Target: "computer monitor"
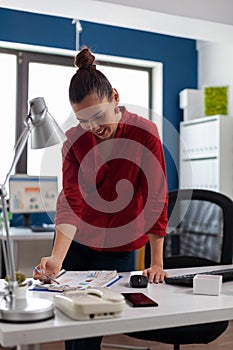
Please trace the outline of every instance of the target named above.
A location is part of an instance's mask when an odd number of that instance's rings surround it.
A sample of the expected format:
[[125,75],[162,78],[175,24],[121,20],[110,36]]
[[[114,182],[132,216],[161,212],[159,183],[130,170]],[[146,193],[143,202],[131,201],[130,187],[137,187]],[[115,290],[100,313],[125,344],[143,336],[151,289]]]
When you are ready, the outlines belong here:
[[32,176],[21,174],[16,174],[18,175],[11,176],[9,180],[9,209],[12,214],[24,214],[24,226],[30,226],[29,220],[30,214],[39,213],[54,213],[56,209],[56,203],[58,195],[58,180],[56,176]]

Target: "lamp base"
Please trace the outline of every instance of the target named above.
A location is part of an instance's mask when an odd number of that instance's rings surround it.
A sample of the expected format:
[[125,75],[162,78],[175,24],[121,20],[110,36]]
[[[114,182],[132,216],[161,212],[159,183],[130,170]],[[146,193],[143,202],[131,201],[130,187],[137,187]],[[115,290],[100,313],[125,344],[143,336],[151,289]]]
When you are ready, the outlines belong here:
[[0,304],[0,321],[15,322],[21,322],[19,323],[28,322],[35,322],[45,320],[54,317],[54,304],[49,300],[44,299],[40,298],[28,298],[20,299],[12,298],[11,300],[7,300],[3,299]]

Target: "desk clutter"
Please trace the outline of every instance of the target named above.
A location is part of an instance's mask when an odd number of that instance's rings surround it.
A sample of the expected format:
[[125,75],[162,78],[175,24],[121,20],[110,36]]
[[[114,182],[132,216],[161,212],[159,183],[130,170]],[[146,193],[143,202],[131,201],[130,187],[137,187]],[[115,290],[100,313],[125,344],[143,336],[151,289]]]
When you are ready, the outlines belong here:
[[[55,306],[71,318],[75,320],[86,320],[119,317],[123,310],[125,303],[125,299],[128,303],[128,298],[130,295],[130,301],[132,306],[137,307],[157,306],[159,305],[141,292],[121,294],[106,287],[108,287],[123,277],[118,275],[116,270],[110,271],[68,271],[62,270],[56,279],[57,280],[50,279],[57,283],[46,284],[36,281],[30,290],[33,291],[38,291],[55,292],[53,299]],[[140,274],[134,274],[130,276],[129,282],[129,286],[133,288],[146,288],[148,284],[148,280],[147,277]]]
[[56,307],[74,320],[86,320],[118,317],[121,315],[125,303],[124,298],[121,294],[113,291],[107,287],[119,280],[122,276],[118,275],[116,270],[109,271],[105,270],[99,271],[68,271],[62,270],[56,279],[56,283],[44,284],[36,280],[33,285],[29,290],[33,292],[34,291],[54,292],[53,300]]

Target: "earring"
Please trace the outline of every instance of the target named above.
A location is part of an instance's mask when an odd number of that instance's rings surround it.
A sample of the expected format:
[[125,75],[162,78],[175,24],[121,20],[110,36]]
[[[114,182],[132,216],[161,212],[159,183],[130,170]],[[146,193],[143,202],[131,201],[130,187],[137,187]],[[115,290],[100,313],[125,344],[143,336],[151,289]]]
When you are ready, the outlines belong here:
[[117,105],[114,110],[115,114],[119,114],[120,113],[120,109]]

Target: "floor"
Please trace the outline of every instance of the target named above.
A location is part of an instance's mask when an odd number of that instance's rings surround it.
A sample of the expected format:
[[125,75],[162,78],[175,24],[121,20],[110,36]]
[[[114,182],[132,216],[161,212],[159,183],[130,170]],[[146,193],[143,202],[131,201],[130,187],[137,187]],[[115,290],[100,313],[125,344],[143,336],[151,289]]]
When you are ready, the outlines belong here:
[[[121,344],[124,346],[116,348],[120,349],[127,349],[126,345],[132,345],[131,349],[136,350],[172,350],[173,348],[172,346],[155,342],[147,342],[134,339],[121,334],[120,335],[108,336],[103,338],[103,344],[114,344],[111,346],[102,346],[102,350],[116,350],[115,344]],[[181,350],[218,350],[222,349],[227,350],[232,350],[233,346],[233,321],[231,321],[227,329],[224,334],[219,337],[218,339],[211,343],[206,345],[189,345],[181,346]],[[54,343],[50,343],[42,345],[42,350],[64,350],[64,344],[61,342],[56,342]],[[10,348],[4,348],[0,347],[0,349],[8,350]]]

